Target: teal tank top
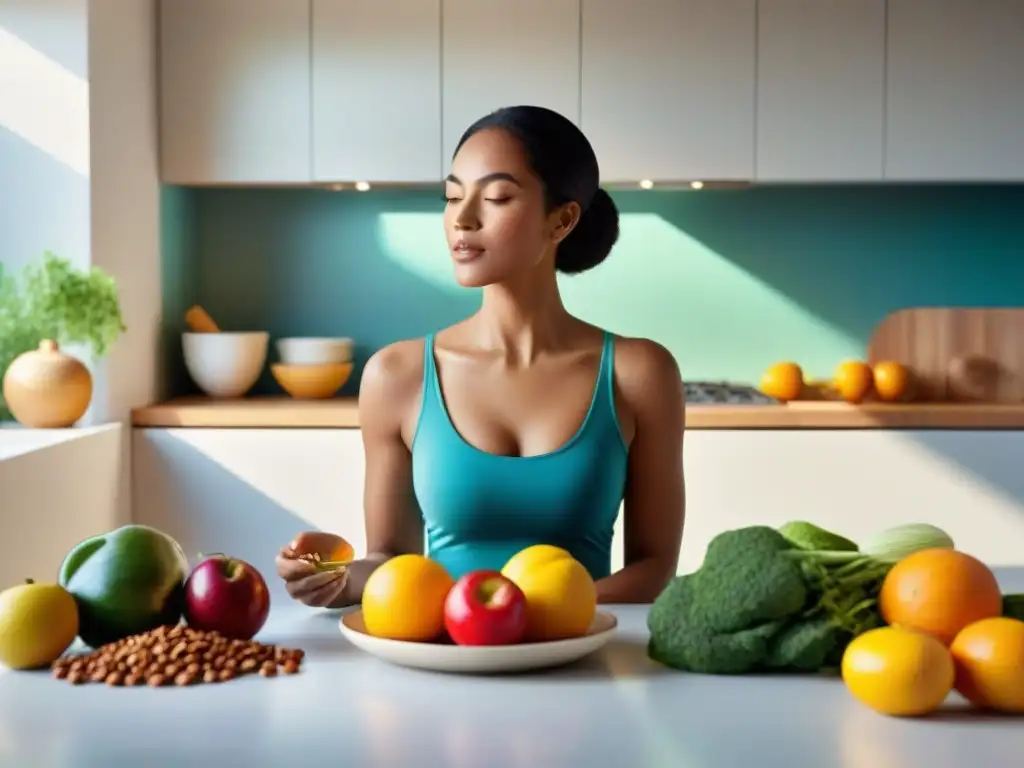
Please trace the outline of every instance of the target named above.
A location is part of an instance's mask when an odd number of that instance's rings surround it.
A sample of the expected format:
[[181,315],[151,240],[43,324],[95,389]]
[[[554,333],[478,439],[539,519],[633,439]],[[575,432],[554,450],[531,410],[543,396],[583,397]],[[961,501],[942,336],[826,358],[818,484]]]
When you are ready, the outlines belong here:
[[435,363],[433,334],[426,336],[422,404],[411,451],[414,492],[423,517],[428,556],[444,565],[454,579],[471,570],[501,568],[513,554],[531,545],[542,543],[563,547],[582,563],[596,581],[610,575],[613,526],[624,497],[628,452],[616,414],[613,390],[614,337],[606,332],[597,379],[585,421],[571,440],[550,453],[525,457],[508,457],[489,453],[468,444],[456,430],[447,412]]

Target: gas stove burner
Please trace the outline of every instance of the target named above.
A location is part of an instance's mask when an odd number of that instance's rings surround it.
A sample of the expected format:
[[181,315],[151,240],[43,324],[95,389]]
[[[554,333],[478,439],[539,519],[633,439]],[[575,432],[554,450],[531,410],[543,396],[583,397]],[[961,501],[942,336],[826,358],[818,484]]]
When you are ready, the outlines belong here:
[[752,386],[725,382],[686,382],[684,388],[687,403],[691,405],[698,404],[730,404],[753,405],[781,405],[780,401],[764,394]]

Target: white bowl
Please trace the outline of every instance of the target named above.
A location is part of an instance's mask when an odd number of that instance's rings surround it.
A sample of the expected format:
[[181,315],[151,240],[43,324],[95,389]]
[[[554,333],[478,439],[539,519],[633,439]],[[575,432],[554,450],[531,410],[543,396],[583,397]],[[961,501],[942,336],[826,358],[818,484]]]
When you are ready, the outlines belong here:
[[276,346],[281,362],[287,365],[316,365],[346,363],[351,362],[353,354],[353,339],[344,337],[332,338],[300,337],[277,339]]
[[269,333],[261,331],[243,332],[183,333],[182,338],[185,365],[190,375],[200,389],[209,396],[226,398],[241,397],[253,387],[263,370],[268,355]]

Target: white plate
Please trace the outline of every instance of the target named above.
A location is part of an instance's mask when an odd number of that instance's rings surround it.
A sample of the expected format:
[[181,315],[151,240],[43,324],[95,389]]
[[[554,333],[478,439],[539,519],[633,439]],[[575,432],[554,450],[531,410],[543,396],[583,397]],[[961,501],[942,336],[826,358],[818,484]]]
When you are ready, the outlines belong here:
[[379,658],[397,665],[441,672],[472,673],[506,673],[560,666],[580,659],[600,649],[615,635],[618,620],[611,614],[603,612],[597,613],[586,635],[578,638],[538,643],[526,643],[502,646],[468,646],[400,641],[373,637],[367,633],[361,610],[343,616],[339,623],[341,632],[354,646]]

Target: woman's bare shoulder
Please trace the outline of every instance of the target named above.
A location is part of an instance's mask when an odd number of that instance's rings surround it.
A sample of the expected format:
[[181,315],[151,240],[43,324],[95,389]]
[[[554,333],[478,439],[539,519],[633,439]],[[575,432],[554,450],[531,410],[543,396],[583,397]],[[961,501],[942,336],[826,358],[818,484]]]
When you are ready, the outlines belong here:
[[364,366],[360,382],[359,395],[360,422],[365,429],[368,424],[397,427],[402,424],[410,409],[416,407],[422,385],[424,369],[424,338],[395,341],[373,353]]
[[674,410],[683,407],[684,386],[678,362],[670,350],[662,344],[647,338],[615,336],[615,381],[626,401],[634,406]]

